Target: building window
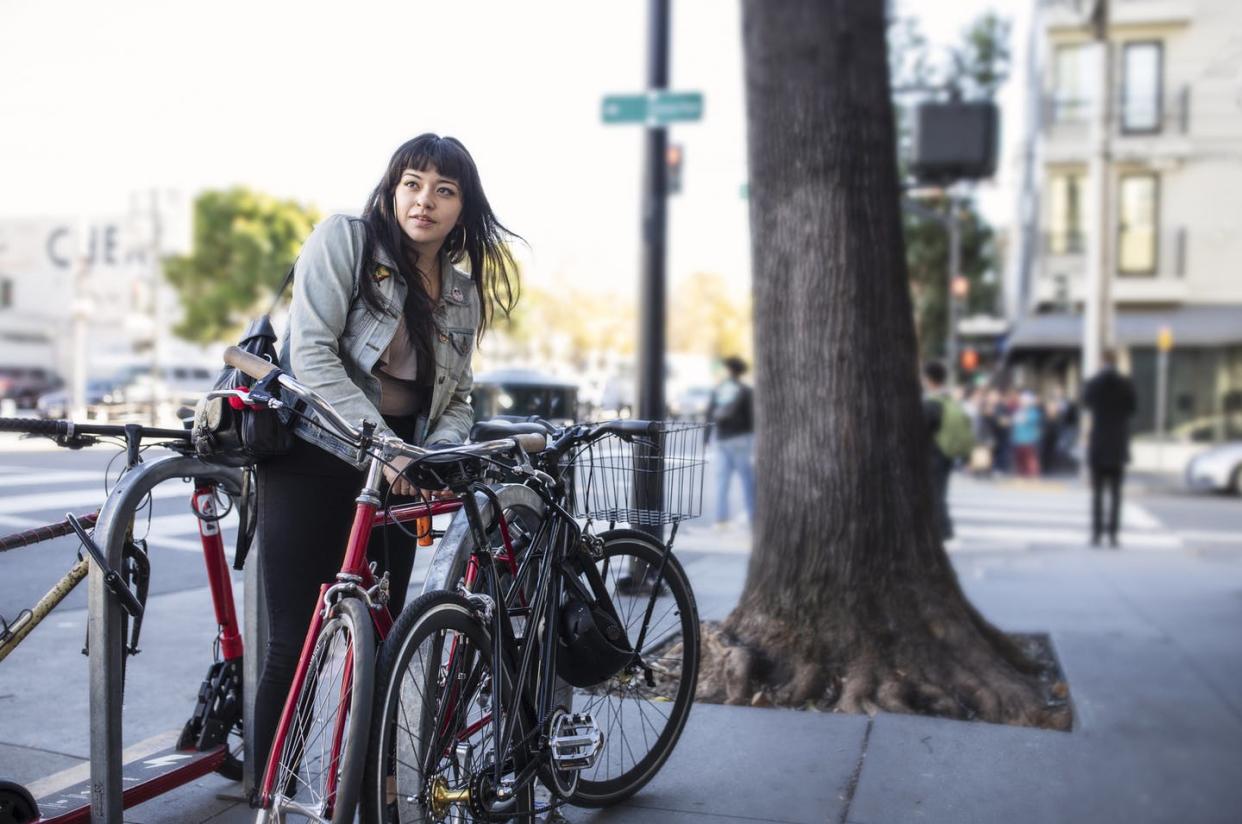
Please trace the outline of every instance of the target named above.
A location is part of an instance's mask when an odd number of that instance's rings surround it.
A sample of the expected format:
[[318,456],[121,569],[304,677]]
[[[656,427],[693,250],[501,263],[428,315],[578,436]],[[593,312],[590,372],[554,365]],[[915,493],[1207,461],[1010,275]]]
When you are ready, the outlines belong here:
[[1086,122],[1089,112],[1089,73],[1087,63],[1089,52],[1088,48],[1081,45],[1061,45],[1055,49],[1052,108],[1052,122],[1057,124]]
[[1118,271],[1123,274],[1154,274],[1156,269],[1158,214],[1158,177],[1153,174],[1130,174],[1121,176],[1119,186],[1118,225]]
[[1152,133],[1160,131],[1162,116],[1162,66],[1163,60],[1162,45],[1159,41],[1127,42],[1123,48],[1121,104],[1121,126],[1124,133]]
[[1052,176],[1050,180],[1050,213],[1048,247],[1049,253],[1061,255],[1082,253],[1084,249],[1082,214],[1083,175],[1079,173],[1064,173]]
[[13,307],[13,280],[9,278],[0,278],[0,309],[9,308]]

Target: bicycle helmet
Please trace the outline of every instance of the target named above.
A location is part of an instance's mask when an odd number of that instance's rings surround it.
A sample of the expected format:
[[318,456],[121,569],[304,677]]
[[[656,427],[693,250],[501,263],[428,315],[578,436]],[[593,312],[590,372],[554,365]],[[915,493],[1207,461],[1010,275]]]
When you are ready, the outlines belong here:
[[585,688],[601,683],[617,673],[630,662],[633,652],[624,628],[612,612],[596,602],[588,603],[577,592],[569,591],[561,612],[562,627],[557,658],[557,670],[559,677],[573,686]]

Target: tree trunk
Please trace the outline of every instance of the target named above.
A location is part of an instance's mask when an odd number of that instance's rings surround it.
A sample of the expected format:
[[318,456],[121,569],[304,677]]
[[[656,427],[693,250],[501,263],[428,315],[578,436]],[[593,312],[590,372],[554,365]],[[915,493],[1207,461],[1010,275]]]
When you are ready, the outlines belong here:
[[747,581],[738,605],[723,625],[724,639],[735,645],[704,665],[708,684],[719,683],[731,703],[751,702],[760,693],[776,704],[799,706],[812,702],[846,711],[918,712],[1012,723],[1064,726],[1068,719],[1048,710],[1033,667],[1004,635],[984,621],[966,601],[934,527],[928,441],[919,392],[916,347],[901,225],[882,0],[831,0],[816,3],[743,0],[756,333],[758,515]]

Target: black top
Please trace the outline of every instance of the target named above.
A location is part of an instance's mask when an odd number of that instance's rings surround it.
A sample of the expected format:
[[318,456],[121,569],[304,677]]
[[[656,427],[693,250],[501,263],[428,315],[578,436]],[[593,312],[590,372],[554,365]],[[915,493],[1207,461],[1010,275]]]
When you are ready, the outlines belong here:
[[731,379],[726,379],[713,390],[707,411],[707,421],[715,424],[715,431],[717,438],[722,439],[753,433],[753,390],[744,383]]
[[1129,422],[1136,410],[1136,396],[1132,381],[1111,368],[1105,368],[1088,382],[1084,395],[1084,406],[1093,413],[1088,448],[1088,464],[1095,469],[1121,469],[1129,460]]

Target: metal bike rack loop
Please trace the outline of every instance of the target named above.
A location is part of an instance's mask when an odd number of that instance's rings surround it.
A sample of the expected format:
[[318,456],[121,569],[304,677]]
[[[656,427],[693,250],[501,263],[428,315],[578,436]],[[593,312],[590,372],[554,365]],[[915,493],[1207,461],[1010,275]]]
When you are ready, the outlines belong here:
[[[121,608],[106,588],[100,569],[92,563],[88,581],[88,624],[91,642],[89,651],[91,820],[97,824],[123,821],[122,750],[122,660]],[[208,478],[216,481],[232,494],[239,494],[241,486],[241,470],[209,465],[193,457],[171,456],[134,467],[120,479],[107,498],[95,525],[94,538],[113,568],[120,568],[127,530],[135,511],[152,488],[172,478]]]

